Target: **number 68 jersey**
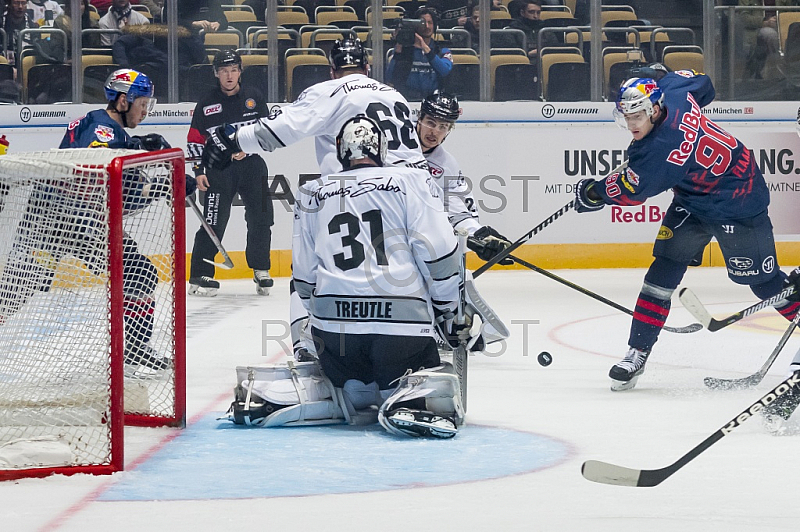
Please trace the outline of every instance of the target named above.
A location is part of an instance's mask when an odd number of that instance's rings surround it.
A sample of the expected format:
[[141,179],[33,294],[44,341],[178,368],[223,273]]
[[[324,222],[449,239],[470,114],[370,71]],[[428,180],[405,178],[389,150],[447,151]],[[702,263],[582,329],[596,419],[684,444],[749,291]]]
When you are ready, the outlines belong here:
[[458,298],[460,260],[458,243],[431,178],[424,170],[396,167],[362,167],[308,182],[300,190],[296,204],[292,253],[294,285],[310,315],[311,324],[322,330],[338,333],[432,336],[433,307],[439,310],[455,310]]
[[351,74],[340,78],[321,82],[307,89],[290,105],[274,110],[266,117],[249,126],[242,127],[236,135],[243,152],[255,153],[261,150],[270,151],[287,146],[309,136],[315,136],[316,155],[322,176],[342,171],[342,167],[336,157],[335,139],[345,121],[363,113],[378,123],[388,139],[388,150],[386,165],[428,168],[421,150],[408,103],[400,93],[391,87],[361,74]]

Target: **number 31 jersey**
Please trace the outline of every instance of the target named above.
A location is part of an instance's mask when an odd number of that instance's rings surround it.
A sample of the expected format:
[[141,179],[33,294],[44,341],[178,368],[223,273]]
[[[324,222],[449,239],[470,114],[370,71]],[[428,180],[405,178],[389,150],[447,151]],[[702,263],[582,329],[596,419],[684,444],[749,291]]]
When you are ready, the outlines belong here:
[[308,182],[301,187],[296,204],[292,253],[294,285],[309,313],[312,325],[323,330],[339,333],[432,336],[432,306],[440,310],[456,310],[461,259],[458,253],[458,243],[438,195],[438,189],[424,170],[396,167],[368,167],[349,171]]
[[343,170],[336,156],[335,139],[345,121],[362,113],[377,122],[388,138],[387,165],[427,168],[414,125],[411,120],[411,113],[408,103],[400,93],[393,88],[361,74],[352,74],[344,77],[319,83],[307,89],[292,104],[273,111],[269,116],[239,130],[237,139],[242,149],[248,153],[255,153],[261,150],[270,151],[287,146],[309,136],[316,136],[316,153],[321,175],[325,176]]

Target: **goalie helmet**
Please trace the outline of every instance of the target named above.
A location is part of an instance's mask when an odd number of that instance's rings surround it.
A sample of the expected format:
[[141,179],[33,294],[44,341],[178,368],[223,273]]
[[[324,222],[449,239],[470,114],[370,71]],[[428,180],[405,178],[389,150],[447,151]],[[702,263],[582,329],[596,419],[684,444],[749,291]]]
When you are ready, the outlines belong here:
[[242,70],[242,60],[240,55],[235,50],[223,50],[216,53],[213,62],[213,66],[215,73],[220,67],[236,65]]
[[352,160],[356,159],[369,158],[379,166],[383,166],[386,157],[387,147],[387,139],[377,124],[371,119],[362,114],[357,116],[345,122],[336,138],[337,157],[345,170],[350,168]]
[[459,103],[455,95],[436,90],[422,101],[420,108],[420,118],[428,116],[449,122],[456,122],[460,115]]
[[336,71],[347,68],[355,68],[362,69],[367,66],[367,55],[363,47],[361,40],[357,38],[347,37],[346,39],[336,40],[331,50],[329,59],[332,69]]
[[119,94],[125,94],[128,102],[133,103],[137,98],[142,97],[152,98],[154,94],[154,86],[148,76],[135,70],[129,69],[118,69],[110,74],[105,83],[105,93],[108,101],[115,102]]

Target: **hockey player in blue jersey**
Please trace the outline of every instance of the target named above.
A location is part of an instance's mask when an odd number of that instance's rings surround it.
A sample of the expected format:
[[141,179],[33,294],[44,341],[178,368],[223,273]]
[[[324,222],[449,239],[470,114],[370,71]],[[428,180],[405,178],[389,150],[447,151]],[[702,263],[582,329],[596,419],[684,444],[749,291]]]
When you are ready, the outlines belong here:
[[[584,179],[577,183],[575,209],[579,212],[598,211],[608,204],[627,206],[641,204],[648,198],[672,189],[674,198],[664,217],[653,250],[654,260],[647,273],[635,307],[626,357],[611,368],[612,390],[627,390],[635,386],[669,313],[671,296],[690,265],[700,265],[705,246],[715,237],[724,256],[729,277],[734,283],[748,285],[757,297],[764,299],[781,292],[786,275],[778,268],[771,222],[767,212],[770,192],[750,150],[702,114],[701,109],[713,100],[715,93],[710,77],[690,71],[666,72],[659,66],[651,73],[661,79],[633,78],[622,84],[616,104],[615,119],[632,133],[633,140],[628,148],[628,167],[600,181]],[[792,320],[800,307],[800,303],[787,301],[775,307],[787,319]]]
[[[147,76],[134,70],[120,69],[110,75],[105,84],[105,91],[108,102],[107,108],[93,111],[69,125],[59,148],[104,148],[157,150],[171,148],[165,139],[157,134],[131,137],[125,130],[139,125],[152,110],[155,103],[153,96],[154,86]],[[158,280],[158,272],[153,263],[139,251],[137,243],[126,234],[123,238],[124,347],[125,363],[130,373],[136,374],[153,369],[158,370],[166,368],[171,362],[154,351],[149,344],[153,331],[155,302],[153,296]],[[123,184],[123,203],[126,213],[145,208],[156,198],[169,194],[170,188],[163,183],[148,183],[137,175],[125,173],[126,180]],[[84,256],[71,245],[67,234],[64,238],[49,251],[56,259],[67,253],[83,258],[92,268],[93,258]],[[194,177],[186,176],[186,194],[192,194],[196,187]],[[71,240],[81,240],[77,236]]]

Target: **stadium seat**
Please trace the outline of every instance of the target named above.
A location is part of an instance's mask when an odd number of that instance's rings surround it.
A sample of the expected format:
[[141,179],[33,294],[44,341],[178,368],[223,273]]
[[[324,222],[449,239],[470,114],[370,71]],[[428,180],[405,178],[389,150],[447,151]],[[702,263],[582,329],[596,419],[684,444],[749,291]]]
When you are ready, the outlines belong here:
[[503,64],[499,65],[495,68],[493,101],[539,100],[539,96],[538,75],[536,66],[529,63],[520,63],[516,64]]
[[71,75],[71,66],[67,64],[41,64],[31,66],[27,73],[27,86],[24,91],[27,99],[24,103],[35,104],[50,104],[60,102],[72,102]]
[[466,101],[480,101],[479,59],[472,49],[468,49],[471,54],[467,53],[457,53],[457,49],[452,49],[452,54],[453,66],[449,75],[444,78],[442,82],[442,90],[455,95],[459,100]]
[[547,96],[547,101],[563,102],[566,101],[586,101],[590,100],[590,67],[589,63],[581,62],[558,62],[551,65],[549,69],[549,74],[548,83],[545,89]]
[[662,63],[672,70],[691,69],[700,72],[704,72],[704,59],[701,47],[692,45],[672,45],[664,48],[662,58]]
[[228,28],[227,30],[215,32],[203,32],[203,39],[204,45],[207,49],[211,48],[223,50],[224,49],[238,49],[244,44],[242,34],[239,30],[232,28]]
[[286,52],[285,62],[286,72],[286,97],[288,101],[294,101],[303,90],[316,83],[330,79],[330,64],[324,51],[320,49],[310,48],[306,49],[291,49]]
[[562,47],[546,47],[540,50],[539,70],[539,81],[542,92],[542,98],[549,101],[548,90],[549,82],[551,71],[551,66],[560,63],[584,63],[584,59],[580,49],[575,47],[567,46]]
[[180,76],[179,93],[179,100],[185,102],[195,102],[212,88],[217,86],[218,82],[214,74],[213,65],[209,64],[199,64],[190,66],[184,74]]
[[[619,84],[616,79],[612,84],[611,77],[611,70],[613,66],[621,63],[626,65],[625,71],[630,70],[631,66],[643,63],[645,59],[642,51],[637,47],[607,47],[603,49],[603,66],[604,76],[603,80],[604,94],[611,101],[616,95]],[[621,67],[616,69],[618,74]]]
[[103,103],[107,101],[104,88],[106,80],[110,74],[120,67],[119,65],[111,63],[94,63],[96,64],[83,65],[83,80],[84,92],[83,101],[86,103]]
[[786,47],[786,43],[789,32],[789,29],[792,23],[800,22],[800,11],[778,11],[777,20],[780,42],[780,49],[781,53],[785,53]]
[[601,26],[606,26],[610,21],[625,20],[636,20],[638,18],[633,7],[625,5],[607,5],[602,6],[601,17]]

